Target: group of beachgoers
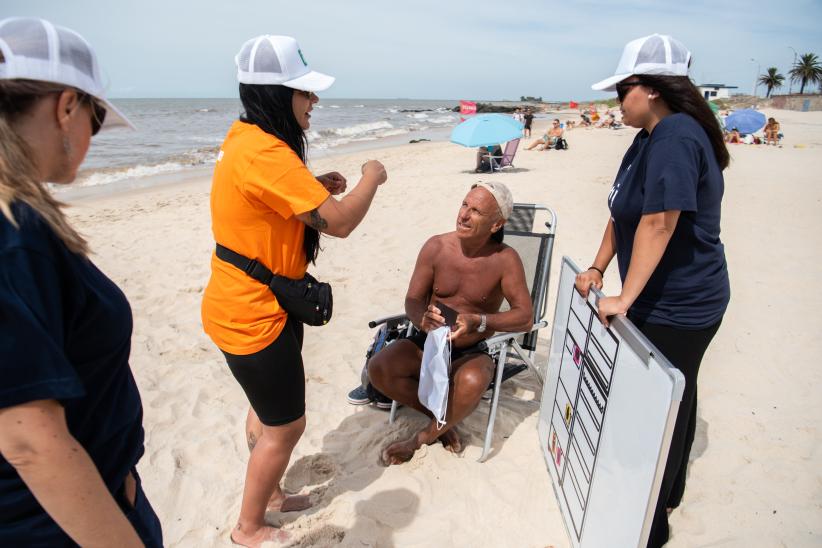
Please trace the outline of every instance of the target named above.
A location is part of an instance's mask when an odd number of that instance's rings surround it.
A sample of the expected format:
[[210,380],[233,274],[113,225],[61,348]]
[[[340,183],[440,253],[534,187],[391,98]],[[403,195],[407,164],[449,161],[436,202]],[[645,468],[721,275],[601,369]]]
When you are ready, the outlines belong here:
[[726,143],[733,144],[758,144],[771,145],[781,147],[781,142],[783,135],[780,124],[775,118],[769,117],[766,124],[762,130],[763,134],[761,137],[753,133],[743,134],[736,127],[726,128],[724,133]]
[[[137,466],[145,451],[141,397],[129,365],[133,317],[123,291],[93,264],[88,243],[73,227],[45,183],[71,184],[97,132],[132,125],[106,98],[96,54],[78,33],[35,17],[0,20],[0,367],[4,380],[0,404],[0,546],[163,546],[162,526],[142,488]],[[306,165],[306,136],[318,92],[329,89],[335,78],[310,69],[294,37],[261,35],[244,42],[235,58],[242,114],[228,129],[215,166],[210,199],[215,251],[210,257],[211,275],[202,300],[201,323],[250,403],[244,427],[249,453],[239,516],[229,535],[233,543],[254,548],[266,542],[291,542],[288,531],[265,522],[266,512],[301,512],[312,506],[309,494],[285,494],[280,483],[305,428],[304,323],[321,326],[331,320],[328,287],[306,274],[319,255],[321,234],[346,238],[359,226],[388,175],[380,161],[367,160],[354,187],[337,171],[314,176]],[[718,223],[728,154],[718,124],[687,76],[687,64],[672,64],[661,57],[650,75],[640,66],[597,83],[593,89],[617,92],[627,124],[640,129],[614,180],[602,242],[589,269],[578,276],[576,286],[583,295],[601,284],[608,266],[616,256],[622,285],[621,295],[599,300],[599,318],[605,325],[614,314],[626,314],[687,379],[647,546],[660,546],[668,540],[667,514],[681,502],[696,419],[696,375],[704,352],[720,325],[729,297],[728,276]],[[505,225],[515,205],[505,184],[485,180],[472,185],[456,209],[454,231],[431,236],[419,252],[405,298],[405,312],[417,331],[374,355],[367,365],[367,379],[386,397],[430,417],[427,425],[406,439],[382,446],[379,459],[386,465],[406,463],[422,445],[438,443],[458,454],[464,446],[455,427],[476,408],[496,367],[482,342],[497,332],[524,332],[532,327],[533,309],[522,260],[504,241]],[[447,325],[452,352],[447,411],[442,425],[418,397],[421,364],[430,334]],[[628,43],[626,50],[674,51],[680,59],[691,59],[686,47],[669,36],[651,35]]]

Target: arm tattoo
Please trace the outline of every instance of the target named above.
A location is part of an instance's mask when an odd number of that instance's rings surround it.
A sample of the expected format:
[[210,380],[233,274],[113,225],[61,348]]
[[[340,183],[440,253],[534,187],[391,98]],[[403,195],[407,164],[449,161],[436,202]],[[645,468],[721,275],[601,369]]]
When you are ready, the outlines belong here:
[[318,209],[315,209],[310,212],[310,226],[315,229],[320,231],[328,228],[328,224],[326,220],[320,216]]

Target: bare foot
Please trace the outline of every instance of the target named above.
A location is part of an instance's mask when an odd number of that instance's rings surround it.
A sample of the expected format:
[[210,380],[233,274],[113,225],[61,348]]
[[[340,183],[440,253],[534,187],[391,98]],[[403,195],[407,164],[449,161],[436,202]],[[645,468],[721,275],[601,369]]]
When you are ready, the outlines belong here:
[[414,453],[421,445],[416,434],[410,438],[404,441],[396,442],[390,445],[383,450],[381,454],[382,463],[386,466],[400,464],[408,461],[412,458]]
[[446,450],[456,454],[460,454],[464,448],[460,438],[455,429],[451,428],[438,438]]
[[290,540],[290,535],[281,529],[268,526],[264,526],[253,532],[248,532],[242,531],[239,524],[238,524],[230,535],[231,543],[250,548],[258,548],[265,542],[271,542],[284,543]]
[[312,506],[309,495],[293,495],[278,497],[272,496],[268,503],[267,508],[268,511],[279,512],[290,512],[306,510]]

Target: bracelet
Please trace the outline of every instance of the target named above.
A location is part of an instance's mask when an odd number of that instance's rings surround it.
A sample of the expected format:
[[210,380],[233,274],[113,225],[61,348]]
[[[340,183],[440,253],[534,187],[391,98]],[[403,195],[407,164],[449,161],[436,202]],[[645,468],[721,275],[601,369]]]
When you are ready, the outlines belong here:
[[604,272],[600,269],[598,267],[591,265],[588,270],[592,270],[592,269],[596,271],[604,278]]

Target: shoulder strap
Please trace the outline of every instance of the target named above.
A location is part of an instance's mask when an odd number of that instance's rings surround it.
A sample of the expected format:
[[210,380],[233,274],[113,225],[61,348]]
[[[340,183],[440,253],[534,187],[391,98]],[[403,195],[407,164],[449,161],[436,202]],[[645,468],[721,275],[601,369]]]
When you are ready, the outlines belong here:
[[251,277],[263,284],[269,287],[274,275],[269,269],[254,259],[250,259],[223,246],[217,242],[216,247],[216,256],[220,259],[232,265],[241,270]]

